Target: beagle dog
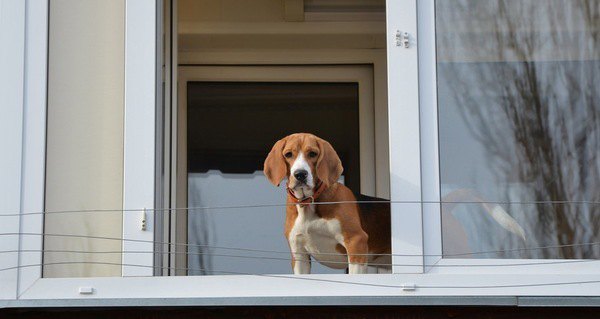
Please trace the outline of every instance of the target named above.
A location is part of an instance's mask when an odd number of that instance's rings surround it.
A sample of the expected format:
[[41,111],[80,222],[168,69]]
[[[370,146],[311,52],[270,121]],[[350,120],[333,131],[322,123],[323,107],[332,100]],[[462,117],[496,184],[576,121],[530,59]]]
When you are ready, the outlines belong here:
[[[296,133],[285,137],[274,144],[264,163],[264,173],[269,181],[277,186],[287,177],[287,196],[285,233],[291,252],[293,274],[310,274],[311,257],[325,266],[337,269],[347,269],[350,274],[366,273],[368,264],[375,265],[379,271],[387,272],[391,271],[391,247],[390,206],[389,201],[359,194],[357,198],[349,188],[338,182],[343,170],[340,159],[330,143],[314,135],[306,133]],[[525,234],[520,225],[498,205],[488,204],[471,190],[459,189],[449,193],[442,200],[451,204],[442,206],[442,221],[445,232],[453,235],[444,238],[444,243],[465,251],[469,251],[466,232],[462,226],[450,213],[460,201],[467,200],[477,202],[500,226],[525,240]]]
[[[285,234],[290,247],[294,274],[310,274],[311,256],[325,266],[337,269],[349,269],[350,274],[366,273],[368,263],[391,264],[391,243],[389,204],[360,208],[352,191],[338,181],[343,171],[340,159],[330,143],[311,134],[299,133],[287,136],[275,143],[264,163],[264,173],[270,182],[277,186],[287,177],[287,197]],[[332,204],[316,205],[312,203],[320,203],[335,202]],[[384,208],[380,211],[372,212],[376,208]]]

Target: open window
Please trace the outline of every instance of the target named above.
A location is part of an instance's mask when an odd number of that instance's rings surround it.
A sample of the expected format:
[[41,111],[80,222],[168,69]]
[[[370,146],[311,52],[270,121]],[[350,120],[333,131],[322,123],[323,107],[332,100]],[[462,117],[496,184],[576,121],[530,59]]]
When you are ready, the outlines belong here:
[[[37,305],[52,299],[68,299],[69,305],[129,305],[135,299],[143,305],[286,304],[349,304],[376,300],[383,304],[540,304],[542,299],[600,295],[598,259],[598,154],[600,50],[598,44],[597,1],[386,1],[162,1],[129,0],[125,1],[51,1],[37,6],[15,1],[3,7],[0,34],[11,30],[10,45],[18,49],[4,62],[7,72],[0,75],[9,105],[0,125],[7,138],[1,183],[7,197],[0,213],[4,253],[0,255],[1,298]],[[284,190],[270,186],[260,173],[262,160],[272,143],[289,132],[310,130],[334,143],[347,170],[340,180],[356,192],[391,200],[392,274],[346,276],[321,268],[315,276],[290,276],[289,255],[282,232],[282,207]],[[591,302],[572,298],[560,302]]]
[[[235,7],[227,8],[219,1],[204,1],[201,9],[192,1],[179,1],[174,8],[173,46],[171,50],[173,79],[177,80],[177,91],[171,91],[171,140],[166,146],[177,178],[171,179],[170,200],[182,209],[163,217],[163,223],[169,223],[173,233],[171,239],[177,243],[170,247],[173,258],[162,260],[176,266],[172,274],[204,275],[246,273],[286,274],[291,272],[288,244],[284,236],[286,189],[272,186],[263,175],[263,163],[274,142],[290,134],[300,132],[312,133],[330,142],[342,160],[344,172],[340,180],[355,193],[389,198],[386,101],[384,35],[384,2],[370,3],[368,12],[359,4],[335,5],[336,10],[353,10],[342,14],[325,15],[308,13],[322,11],[324,7],[317,2],[299,8],[287,7],[287,16],[280,16],[280,2],[240,3]],[[313,273],[344,273],[343,269],[334,270],[313,262]],[[300,21],[289,23],[292,14],[300,14]]]
[[[600,55],[597,33],[591,15],[599,9],[594,1],[570,2],[505,1],[454,2],[436,1],[422,6],[425,27],[420,37],[425,40],[420,49],[422,94],[437,95],[437,99],[427,98],[422,108],[438,116],[428,123],[423,146],[432,155],[424,159],[424,177],[439,188],[425,189],[425,196],[441,199],[442,205],[424,213],[424,230],[442,237],[428,236],[429,252],[443,258],[436,258],[437,265],[474,263],[483,264],[532,263],[523,259],[538,260],[537,272],[575,270],[572,263],[561,263],[558,259],[597,259],[600,253],[598,245],[598,183],[599,179],[598,148],[600,125],[598,118],[600,96],[597,87]],[[437,208],[441,211],[441,223],[433,217]],[[511,271],[530,271],[514,266]]]

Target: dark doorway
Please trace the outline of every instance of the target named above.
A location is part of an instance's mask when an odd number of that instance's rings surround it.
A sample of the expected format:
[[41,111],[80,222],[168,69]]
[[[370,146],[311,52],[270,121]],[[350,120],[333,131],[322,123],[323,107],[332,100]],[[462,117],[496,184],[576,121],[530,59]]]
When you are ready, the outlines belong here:
[[360,171],[358,83],[253,82],[189,82],[187,90],[188,172],[206,172],[210,170],[217,170],[226,173],[251,173],[262,170],[264,160],[273,144],[279,139],[289,134],[300,132],[312,133],[330,142],[338,153],[345,169],[344,174],[345,184],[358,194],[360,190]]

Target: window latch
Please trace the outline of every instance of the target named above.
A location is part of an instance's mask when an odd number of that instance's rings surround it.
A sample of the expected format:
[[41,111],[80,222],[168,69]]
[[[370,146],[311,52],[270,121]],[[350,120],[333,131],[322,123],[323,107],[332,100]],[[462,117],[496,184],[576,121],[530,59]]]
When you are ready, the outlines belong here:
[[404,291],[415,291],[416,289],[416,285],[413,283],[405,283],[401,285],[401,289]]
[[396,41],[396,46],[404,47],[405,48],[409,48],[409,36],[408,32],[402,32],[398,30],[397,29],[395,37]]
[[144,208],[141,214],[141,229],[142,231],[146,231],[147,229],[147,219],[146,208]]
[[86,295],[90,295],[94,293],[94,289],[93,287],[89,287],[85,286],[86,287],[79,287],[79,294]]

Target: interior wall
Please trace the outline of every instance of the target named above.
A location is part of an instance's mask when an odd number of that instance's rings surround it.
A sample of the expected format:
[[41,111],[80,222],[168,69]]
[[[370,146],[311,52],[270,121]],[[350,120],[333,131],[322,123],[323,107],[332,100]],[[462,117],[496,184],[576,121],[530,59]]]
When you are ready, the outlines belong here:
[[254,0],[250,1],[244,0],[222,0],[218,1],[210,0],[179,0],[179,9],[178,14],[179,22],[196,22],[200,21],[211,22],[284,22],[284,1],[280,0]]
[[[318,21],[306,19],[311,14],[304,11],[306,2],[294,0],[179,0],[178,5],[178,51],[183,52],[193,52],[223,50],[231,52],[237,50],[272,50],[381,49],[385,49],[385,21],[384,16],[371,15],[367,12],[334,12],[324,9]],[[348,3],[346,10],[361,9]]]
[[[47,212],[69,210],[115,209],[119,211],[55,214],[45,214],[45,234],[70,234],[122,238],[123,135],[124,89],[124,24],[125,0],[51,0],[50,4],[49,27],[48,102],[46,183],[45,208]],[[46,236],[44,242],[44,277],[121,276],[121,253],[86,254],[67,252],[51,252],[57,250],[70,250],[91,252],[106,251],[121,252],[121,241]],[[51,265],[65,262],[95,262],[110,263],[115,265],[78,263]]]

